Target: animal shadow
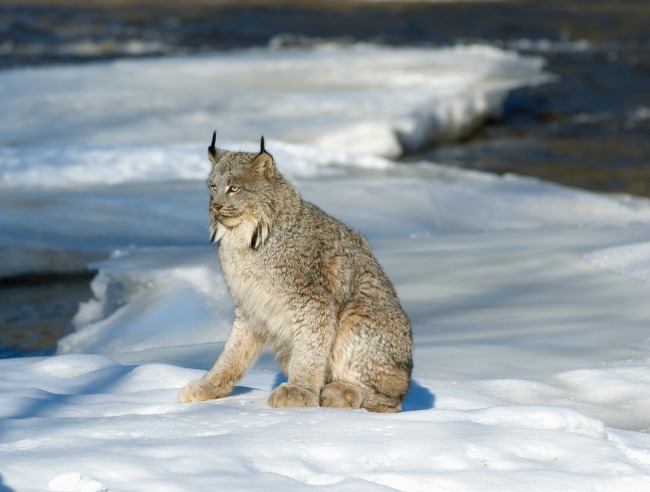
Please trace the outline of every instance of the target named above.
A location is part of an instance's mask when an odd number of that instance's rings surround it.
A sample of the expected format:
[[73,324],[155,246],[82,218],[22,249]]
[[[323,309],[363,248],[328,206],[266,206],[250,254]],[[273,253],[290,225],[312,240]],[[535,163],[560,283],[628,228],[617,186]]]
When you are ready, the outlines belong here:
[[428,389],[418,384],[415,380],[411,380],[411,385],[405,398],[402,403],[402,411],[409,411],[428,410],[435,407],[435,395]]

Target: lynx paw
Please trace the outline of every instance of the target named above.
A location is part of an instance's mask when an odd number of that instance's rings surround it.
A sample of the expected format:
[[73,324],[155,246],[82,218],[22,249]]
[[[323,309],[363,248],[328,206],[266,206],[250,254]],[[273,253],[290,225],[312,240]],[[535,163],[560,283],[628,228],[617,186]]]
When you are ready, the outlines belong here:
[[198,380],[193,380],[186,384],[180,391],[178,395],[178,402],[185,403],[203,401],[219,398],[229,395],[230,389],[225,388],[207,383],[202,379]]
[[326,385],[323,389],[320,396],[320,404],[325,407],[346,408],[360,408],[363,401],[363,396],[360,390],[352,384],[341,382],[336,382]]
[[269,406],[277,408],[284,407],[314,407],[319,406],[319,398],[317,393],[311,390],[302,387],[287,383],[283,383],[272,391],[268,399]]

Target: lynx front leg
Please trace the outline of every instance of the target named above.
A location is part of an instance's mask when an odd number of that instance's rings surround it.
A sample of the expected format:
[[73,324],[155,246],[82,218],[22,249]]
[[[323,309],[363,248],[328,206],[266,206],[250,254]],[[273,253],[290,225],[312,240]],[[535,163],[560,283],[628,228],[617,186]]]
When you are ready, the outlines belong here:
[[202,401],[224,397],[230,393],[235,383],[258,357],[263,347],[263,340],[252,332],[249,327],[248,322],[240,313],[236,313],[235,320],[230,334],[221,353],[210,370],[206,373],[202,379],[190,381],[179,391],[178,400],[182,403]]
[[327,366],[335,332],[334,318],[333,314],[322,316],[306,316],[297,323],[293,336],[293,345],[287,369],[288,382],[283,383],[272,391],[269,397],[268,402],[271,407],[310,407],[319,406],[320,393],[325,381]]

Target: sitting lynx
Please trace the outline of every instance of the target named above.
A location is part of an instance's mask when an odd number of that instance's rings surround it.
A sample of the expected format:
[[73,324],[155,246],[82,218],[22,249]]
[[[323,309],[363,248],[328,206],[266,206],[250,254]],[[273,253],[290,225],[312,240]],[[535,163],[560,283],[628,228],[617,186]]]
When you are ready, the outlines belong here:
[[289,380],[271,391],[268,402],[271,407],[296,407],[317,406],[361,408],[376,412],[397,412],[409,387],[412,364],[412,340],[409,322],[390,283],[361,235],[302,199],[296,189],[280,174],[271,155],[265,150],[262,136],[260,153],[232,152],[215,148],[216,131],[207,152],[214,167],[208,179],[210,228],[212,241],[219,241],[219,257],[223,273],[236,307],[234,324],[223,350],[212,367],[202,379],[189,382],[179,393],[179,402],[202,401],[226,396],[266,345],[270,349]]

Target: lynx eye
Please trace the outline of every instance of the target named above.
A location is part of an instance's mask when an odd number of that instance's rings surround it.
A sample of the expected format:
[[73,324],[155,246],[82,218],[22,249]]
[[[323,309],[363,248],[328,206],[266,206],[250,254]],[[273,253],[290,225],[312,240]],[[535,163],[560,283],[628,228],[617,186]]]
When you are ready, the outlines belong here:
[[209,187],[210,191],[211,191],[215,193],[217,192],[218,188],[216,185],[210,185]]
[[238,186],[232,185],[228,187],[227,193],[235,194],[236,193],[240,191],[240,187]]

